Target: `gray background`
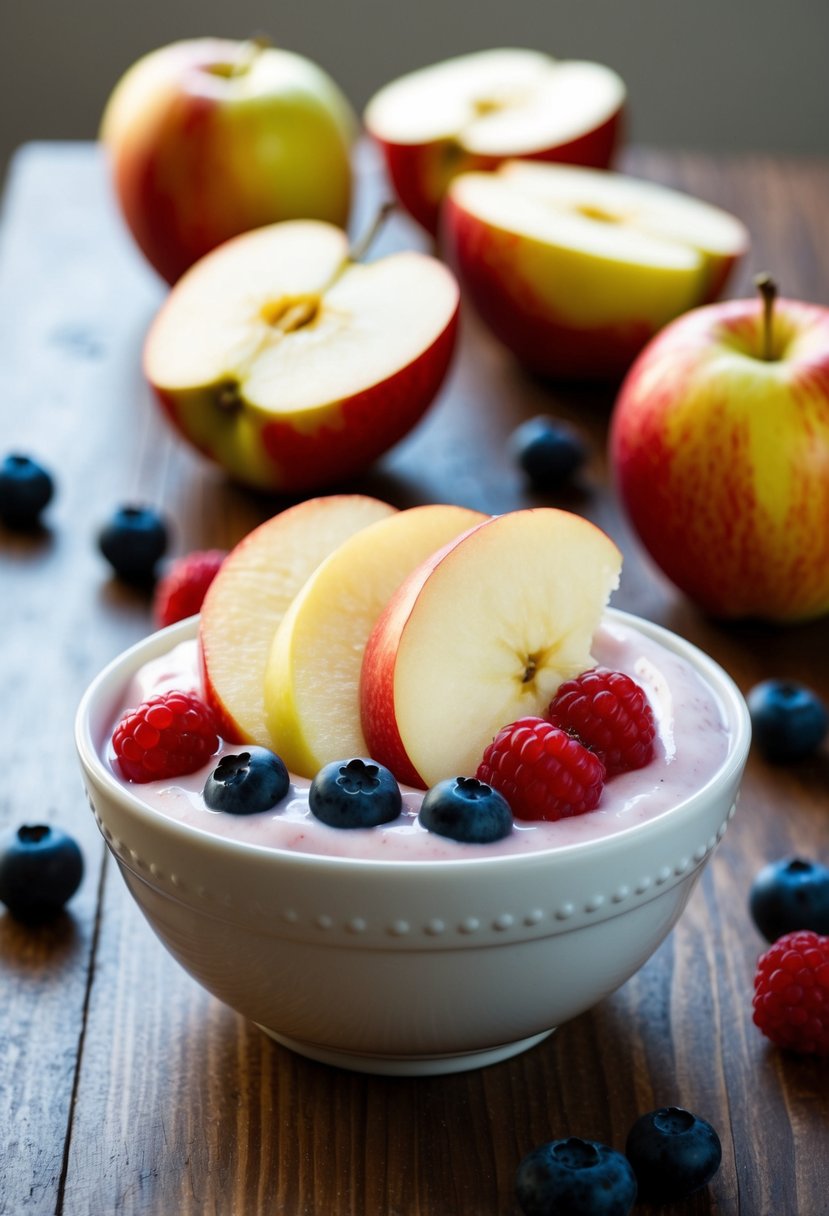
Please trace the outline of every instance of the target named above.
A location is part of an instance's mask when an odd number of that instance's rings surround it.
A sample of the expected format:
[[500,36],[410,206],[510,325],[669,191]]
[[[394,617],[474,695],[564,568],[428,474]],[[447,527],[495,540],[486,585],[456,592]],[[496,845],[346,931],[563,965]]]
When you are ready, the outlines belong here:
[[276,43],[310,56],[331,72],[359,110],[377,87],[403,72],[443,57],[497,45],[538,46],[559,57],[589,58],[612,65],[624,78],[630,91],[630,138],[639,142],[669,148],[829,153],[829,0],[548,0],[421,0],[285,1],[281,4],[253,0],[0,0],[0,29],[6,60],[0,79],[0,175],[14,147],[29,139],[94,138],[106,96],[124,69],[142,53],[174,39],[212,33],[235,37],[266,31]]

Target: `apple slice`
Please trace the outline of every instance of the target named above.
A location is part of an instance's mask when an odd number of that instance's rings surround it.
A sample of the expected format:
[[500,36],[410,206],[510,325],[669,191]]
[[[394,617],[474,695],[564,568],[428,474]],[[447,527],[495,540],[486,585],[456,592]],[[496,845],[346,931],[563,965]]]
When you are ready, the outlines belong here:
[[348,537],[396,511],[392,506],[371,497],[359,495],[337,495],[306,500],[269,519],[243,538],[225,559],[202,604],[198,637],[206,698],[219,716],[221,736],[232,742],[250,742],[270,747],[270,737],[265,723],[264,674],[274,631],[300,588],[316,567]]
[[549,507],[512,512],[483,522],[427,559],[399,586],[379,618],[365,647],[361,678],[361,719],[369,753],[405,783],[426,788],[447,777],[475,774],[485,747],[501,727],[522,716],[542,714],[562,681],[594,665],[589,648],[611,591],[618,583],[622,557],[614,543],[597,527],[575,514]]
[[524,49],[495,49],[458,57],[415,71],[383,87],[368,103],[364,116],[366,128],[381,148],[393,186],[403,206],[430,232],[436,232],[441,201],[452,178],[463,171],[494,168],[507,158],[524,157],[604,168],[609,166],[619,138],[626,91],[621,78],[609,68],[587,61],[558,61],[543,53]]
[[330,761],[369,754],[360,724],[359,682],[364,647],[376,620],[392,593],[415,566],[450,540],[488,517],[476,511],[454,505],[426,505],[405,510],[376,522],[345,540],[311,575],[290,606],[275,633],[265,677],[265,705],[272,746],[280,754],[291,772],[309,778]]
[[200,260],[177,282],[152,325],[144,350],[144,372],[173,423],[202,453],[222,464],[237,480],[265,490],[302,491],[341,481],[363,470],[415,424],[435,396],[449,365],[456,335],[459,291],[452,273],[435,258],[417,252],[402,252],[367,263],[352,261],[345,233],[334,225],[313,221],[290,221],[261,228],[232,239]]
[[527,366],[546,375],[590,378],[618,378],[653,334],[678,314],[717,297],[737,261],[749,247],[745,225],[725,211],[667,187],[614,173],[513,161],[493,173],[469,173],[455,179],[445,203],[444,230],[447,252],[471,301],[497,337]]

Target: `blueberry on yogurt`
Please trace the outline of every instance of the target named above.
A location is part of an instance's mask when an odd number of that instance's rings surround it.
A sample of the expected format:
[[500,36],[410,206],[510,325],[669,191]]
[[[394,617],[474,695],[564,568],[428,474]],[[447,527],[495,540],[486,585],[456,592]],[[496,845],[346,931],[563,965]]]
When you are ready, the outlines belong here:
[[397,781],[389,770],[370,759],[353,758],[346,761],[334,761],[322,767],[312,781],[309,791],[309,807],[315,817],[329,826],[339,828],[368,828],[390,822],[399,816],[402,808],[402,796]]
[[512,831],[513,817],[509,804],[503,796],[487,784],[475,778],[459,776],[439,782],[425,794],[419,813],[419,820],[423,827],[436,834],[466,843],[490,843],[503,838]]
[[238,815],[256,814],[270,809],[285,797],[289,787],[289,775],[283,760],[269,749],[251,745],[241,753],[224,755],[206,781],[203,793],[205,804],[212,810]]

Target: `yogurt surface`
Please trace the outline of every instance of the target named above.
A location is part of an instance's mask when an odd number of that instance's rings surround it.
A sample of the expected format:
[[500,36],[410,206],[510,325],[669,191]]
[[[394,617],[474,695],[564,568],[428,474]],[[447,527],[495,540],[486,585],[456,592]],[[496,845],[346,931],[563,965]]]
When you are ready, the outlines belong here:
[[[201,797],[205,782],[222,755],[244,751],[244,745],[223,743],[205,767],[185,777],[140,784],[123,780],[108,734],[103,757],[116,779],[153,811],[203,832],[274,849],[316,855],[385,860],[436,860],[537,852],[607,836],[661,815],[706,785],[722,765],[728,752],[729,736],[724,713],[714,692],[685,660],[634,628],[609,620],[596,633],[591,650],[596,664],[627,673],[642,686],[649,699],[657,725],[654,759],[645,768],[613,777],[605,785],[599,805],[593,812],[552,822],[515,821],[512,833],[497,842],[480,845],[461,843],[428,832],[416,820],[423,793],[403,786],[403,812],[395,822],[375,828],[341,829],[328,827],[311,814],[308,803],[309,780],[293,777],[287,797],[269,811],[246,817],[209,810]],[[152,696],[173,689],[202,691],[196,639],[177,644],[169,653],[147,663],[129,683],[119,714]]]

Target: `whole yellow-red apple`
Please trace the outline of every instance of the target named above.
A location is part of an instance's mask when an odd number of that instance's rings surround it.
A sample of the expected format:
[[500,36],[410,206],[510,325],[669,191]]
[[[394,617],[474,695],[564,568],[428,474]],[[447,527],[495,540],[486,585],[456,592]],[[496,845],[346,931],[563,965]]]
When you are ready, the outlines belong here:
[[815,617],[829,611],[829,308],[787,299],[773,303],[773,288],[764,284],[765,299],[735,300],[694,310],[667,326],[639,356],[621,387],[611,420],[610,455],[619,495],[646,549],[663,572],[704,610],[716,616],[789,622]]
[[150,263],[171,284],[199,258],[225,240],[250,229],[285,219],[314,218],[344,226],[348,219],[351,193],[350,149],[357,123],[349,103],[329,75],[314,63],[295,53],[251,42],[204,38],[174,43],[146,55],[129,68],[111,94],[102,119],[101,138],[108,155],[117,196],[129,229]]

